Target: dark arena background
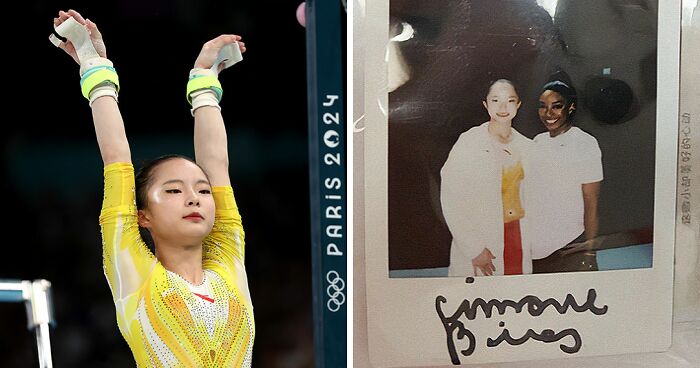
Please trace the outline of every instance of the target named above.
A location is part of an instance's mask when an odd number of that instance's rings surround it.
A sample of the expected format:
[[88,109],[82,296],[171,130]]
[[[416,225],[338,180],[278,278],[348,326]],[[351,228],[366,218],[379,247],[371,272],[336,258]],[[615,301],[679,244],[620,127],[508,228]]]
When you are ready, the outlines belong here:
[[[114,63],[122,82],[119,101],[136,168],[142,161],[173,152],[193,156],[193,121],[184,95],[188,74],[204,42],[226,32],[242,35],[247,48],[243,61],[220,74],[224,95],[221,104],[229,138],[230,174],[246,232],[246,262],[250,291],[255,309],[256,331],[253,367],[310,367],[314,365],[308,168],[305,30],[294,16],[300,1],[135,1],[49,1],[29,0],[5,3],[3,56],[4,110],[1,139],[2,147],[3,238],[0,247],[0,279],[48,279],[52,284],[56,327],[50,332],[54,367],[134,367],[134,360],[117,327],[110,291],[102,270],[100,229],[98,219],[102,198],[102,166],[88,103],[80,94],[78,64],[48,41],[53,19],[60,10],[76,9],[99,26],[107,46],[107,55]],[[0,303],[0,367],[37,367],[36,339],[28,328],[24,304]]]

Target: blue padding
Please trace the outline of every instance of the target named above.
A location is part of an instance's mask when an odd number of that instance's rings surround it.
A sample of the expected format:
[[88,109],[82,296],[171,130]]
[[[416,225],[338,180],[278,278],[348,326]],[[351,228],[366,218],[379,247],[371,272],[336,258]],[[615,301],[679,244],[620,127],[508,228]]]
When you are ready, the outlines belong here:
[[597,261],[599,270],[635,269],[636,268],[648,268],[652,267],[653,249],[652,244],[647,244],[635,245],[597,251]]
[[16,291],[0,290],[0,302],[24,302],[23,296],[22,295],[22,291]]
[[[612,270],[627,269],[648,268],[652,268],[653,248],[651,243],[648,244],[634,245],[597,251],[597,262],[599,270]],[[415,278],[448,277],[448,267],[440,268],[415,269],[395,270],[389,270],[389,278]]]
[[[22,280],[10,279],[6,279],[0,278],[0,302],[22,302],[24,301],[21,288],[22,288]],[[19,288],[21,290],[14,290]]]
[[413,269],[397,270],[389,270],[389,278],[417,278],[421,277],[425,278],[434,277],[448,277],[448,267],[441,267],[439,268]]

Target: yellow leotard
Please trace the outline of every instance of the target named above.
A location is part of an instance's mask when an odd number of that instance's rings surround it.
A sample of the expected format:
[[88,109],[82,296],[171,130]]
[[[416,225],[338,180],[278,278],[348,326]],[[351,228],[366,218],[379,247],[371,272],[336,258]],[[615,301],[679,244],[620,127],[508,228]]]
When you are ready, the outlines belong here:
[[525,212],[521,204],[520,195],[520,183],[524,177],[524,170],[521,162],[517,161],[513,166],[504,166],[502,170],[502,190],[503,212],[504,223],[508,223],[512,221],[518,220],[524,217]]
[[104,200],[100,218],[103,241],[103,260],[104,272],[113,295],[119,328],[132,351],[138,367],[250,367],[254,334],[253,310],[249,295],[244,264],[244,231],[231,186],[212,188],[216,211],[213,229],[203,242],[203,267],[205,271],[205,282],[201,285],[191,285],[176,274],[166,270],[150,251],[139,235],[134,187],[134,169],[131,163],[113,163],[104,168],[105,184]]

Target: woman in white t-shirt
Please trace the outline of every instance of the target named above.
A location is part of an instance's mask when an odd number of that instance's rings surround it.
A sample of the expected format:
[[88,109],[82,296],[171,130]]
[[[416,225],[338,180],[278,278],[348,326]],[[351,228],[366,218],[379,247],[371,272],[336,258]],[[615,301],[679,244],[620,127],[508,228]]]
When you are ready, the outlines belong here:
[[602,154],[596,139],[573,124],[573,119],[577,106],[576,90],[564,72],[558,72],[543,86],[539,101],[538,116],[548,131],[534,137],[535,144],[542,156],[540,161],[542,172],[540,178],[543,180],[539,187],[543,200],[538,202],[537,217],[538,228],[537,241],[532,244],[533,272],[538,273],[597,270],[593,243],[598,233],[598,201],[600,186],[603,179]]

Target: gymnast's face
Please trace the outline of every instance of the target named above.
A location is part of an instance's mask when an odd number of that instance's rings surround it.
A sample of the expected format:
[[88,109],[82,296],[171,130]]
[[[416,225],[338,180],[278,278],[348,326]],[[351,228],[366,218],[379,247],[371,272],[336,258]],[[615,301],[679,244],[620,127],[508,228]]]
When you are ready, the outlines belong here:
[[214,221],[215,207],[210,184],[204,172],[195,164],[184,159],[176,158],[160,163],[153,171],[148,190],[148,203],[147,207],[139,211],[139,224],[150,231],[157,244],[164,242],[170,244],[199,245],[212,229]]
[[487,110],[492,122],[506,123],[510,124],[512,120],[516,115],[521,103],[521,102],[514,87],[509,83],[502,81],[498,81],[490,87],[489,92],[483,104]]
[[540,95],[539,102],[538,114],[541,121],[547,129],[552,137],[556,136],[567,131],[571,125],[569,117],[574,108],[573,104],[570,104],[567,108],[567,101],[560,93],[550,90],[546,90]]

